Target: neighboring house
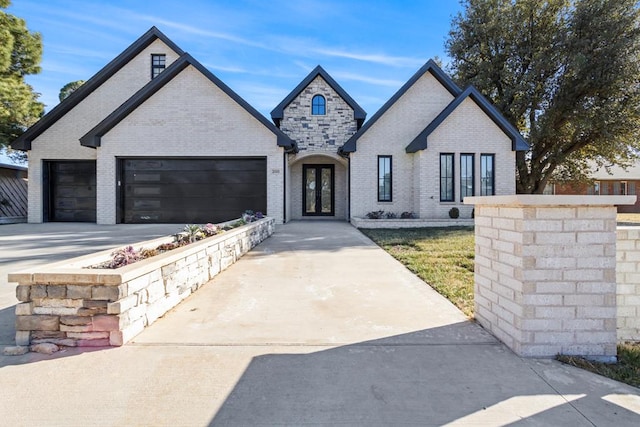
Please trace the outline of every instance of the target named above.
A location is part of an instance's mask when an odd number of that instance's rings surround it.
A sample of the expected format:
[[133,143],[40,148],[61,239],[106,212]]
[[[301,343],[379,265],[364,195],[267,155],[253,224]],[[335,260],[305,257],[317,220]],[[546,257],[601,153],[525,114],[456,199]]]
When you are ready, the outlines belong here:
[[27,168],[19,166],[4,164],[0,164],[0,224],[26,222],[27,218]]
[[29,222],[58,221],[87,221],[105,224],[152,222],[180,223],[218,221],[236,218],[245,208],[264,212],[281,223],[291,219],[316,218],[348,219],[371,211],[412,212],[424,218],[447,218],[449,209],[456,206],[469,218],[471,208],[461,204],[463,196],[515,193],[515,151],[528,149],[526,142],[474,88],[460,89],[430,60],[366,123],[366,113],[322,67],[316,67],[271,113],[274,125],[194,59],[154,27],[11,144],[13,148],[29,151],[31,184],[29,188]]
[[[582,184],[560,183],[548,185],[544,192],[547,194],[568,195],[572,194],[595,195],[637,195],[637,189],[640,188],[640,161],[625,170],[618,166],[614,166],[610,167],[608,172],[605,168],[595,168],[589,177],[594,181],[590,184]],[[634,205],[622,205],[618,206],[618,212],[623,213],[640,213],[640,197]]]

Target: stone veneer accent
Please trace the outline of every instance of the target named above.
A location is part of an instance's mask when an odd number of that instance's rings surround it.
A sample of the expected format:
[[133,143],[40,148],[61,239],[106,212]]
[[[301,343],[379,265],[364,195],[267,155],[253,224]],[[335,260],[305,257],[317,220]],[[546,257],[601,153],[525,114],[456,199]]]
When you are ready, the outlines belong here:
[[[9,282],[19,282],[15,292],[20,303],[16,307],[16,346],[27,346],[31,344],[48,343],[72,347],[121,346],[130,340],[148,326],[237,260],[244,254],[271,235],[274,229],[274,218],[266,218],[136,263],[116,269],[88,269],[83,267],[99,264],[110,256],[110,250],[40,267],[35,271],[9,274]],[[164,238],[135,244],[134,248],[143,247],[152,248],[172,238]]]
[[[284,110],[280,128],[287,135],[298,143],[298,147],[301,152],[308,151],[326,151],[334,153],[357,131],[357,123],[354,117],[354,111],[321,76],[317,76]],[[326,101],[326,115],[311,115],[312,98],[316,95],[323,95]]]
[[608,361],[616,359],[616,204],[634,204],[636,196],[561,196],[518,195],[514,196],[479,197],[465,199],[466,203],[475,205],[475,317],[480,323],[519,355],[531,357],[552,357],[558,354],[577,355]]
[[625,226],[617,228],[617,336],[619,342],[630,341],[640,341],[640,226]]

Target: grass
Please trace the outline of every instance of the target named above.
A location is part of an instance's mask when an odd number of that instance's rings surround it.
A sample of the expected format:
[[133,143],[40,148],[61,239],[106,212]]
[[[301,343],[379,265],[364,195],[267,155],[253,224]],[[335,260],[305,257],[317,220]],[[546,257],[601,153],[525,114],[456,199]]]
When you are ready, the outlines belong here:
[[[448,227],[444,228],[399,229],[362,229],[361,231],[432,287],[452,302],[463,312],[472,319],[474,311],[474,232],[472,227]],[[640,343],[626,343],[618,346],[618,362],[614,364],[599,363],[577,357],[565,356],[557,356],[560,361],[640,388]],[[640,224],[640,214],[619,214],[618,222],[630,223],[635,221]]]
[[366,229],[360,230],[403,264],[411,271],[452,302],[469,317],[473,317],[474,303],[474,231],[472,227],[448,227],[444,228],[396,229]]

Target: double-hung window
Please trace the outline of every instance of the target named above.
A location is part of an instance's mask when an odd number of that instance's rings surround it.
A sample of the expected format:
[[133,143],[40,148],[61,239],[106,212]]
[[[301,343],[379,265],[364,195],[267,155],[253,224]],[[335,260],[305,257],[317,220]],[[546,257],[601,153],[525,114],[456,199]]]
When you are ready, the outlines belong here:
[[378,156],[378,202],[392,202],[392,157],[387,155]]
[[154,79],[165,69],[166,65],[166,54],[151,54],[151,78]]
[[481,187],[480,196],[488,196],[495,195],[495,177],[494,172],[495,154],[481,154],[481,174],[480,181]]
[[464,198],[470,196],[474,196],[475,191],[475,187],[474,154],[460,154],[460,201],[462,202]]
[[440,202],[452,202],[455,200],[454,183],[454,153],[440,153]]

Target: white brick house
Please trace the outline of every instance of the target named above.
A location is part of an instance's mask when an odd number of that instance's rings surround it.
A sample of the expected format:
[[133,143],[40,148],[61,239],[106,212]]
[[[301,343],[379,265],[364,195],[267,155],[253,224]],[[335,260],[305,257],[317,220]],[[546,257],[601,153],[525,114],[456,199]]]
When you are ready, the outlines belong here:
[[64,101],[60,103],[12,144],[13,148],[30,152],[29,222],[64,221],[85,221],[106,224],[137,222],[213,222],[237,217],[245,208],[264,212],[280,223],[292,219],[329,218],[346,220],[372,211],[413,212],[423,218],[445,218],[453,205],[469,216],[460,200],[464,195],[515,194],[515,150],[528,149],[526,142],[473,87],[462,91],[430,60],[366,123],[364,110],[320,67],[315,68],[271,113],[273,124],[193,58],[153,27]]

